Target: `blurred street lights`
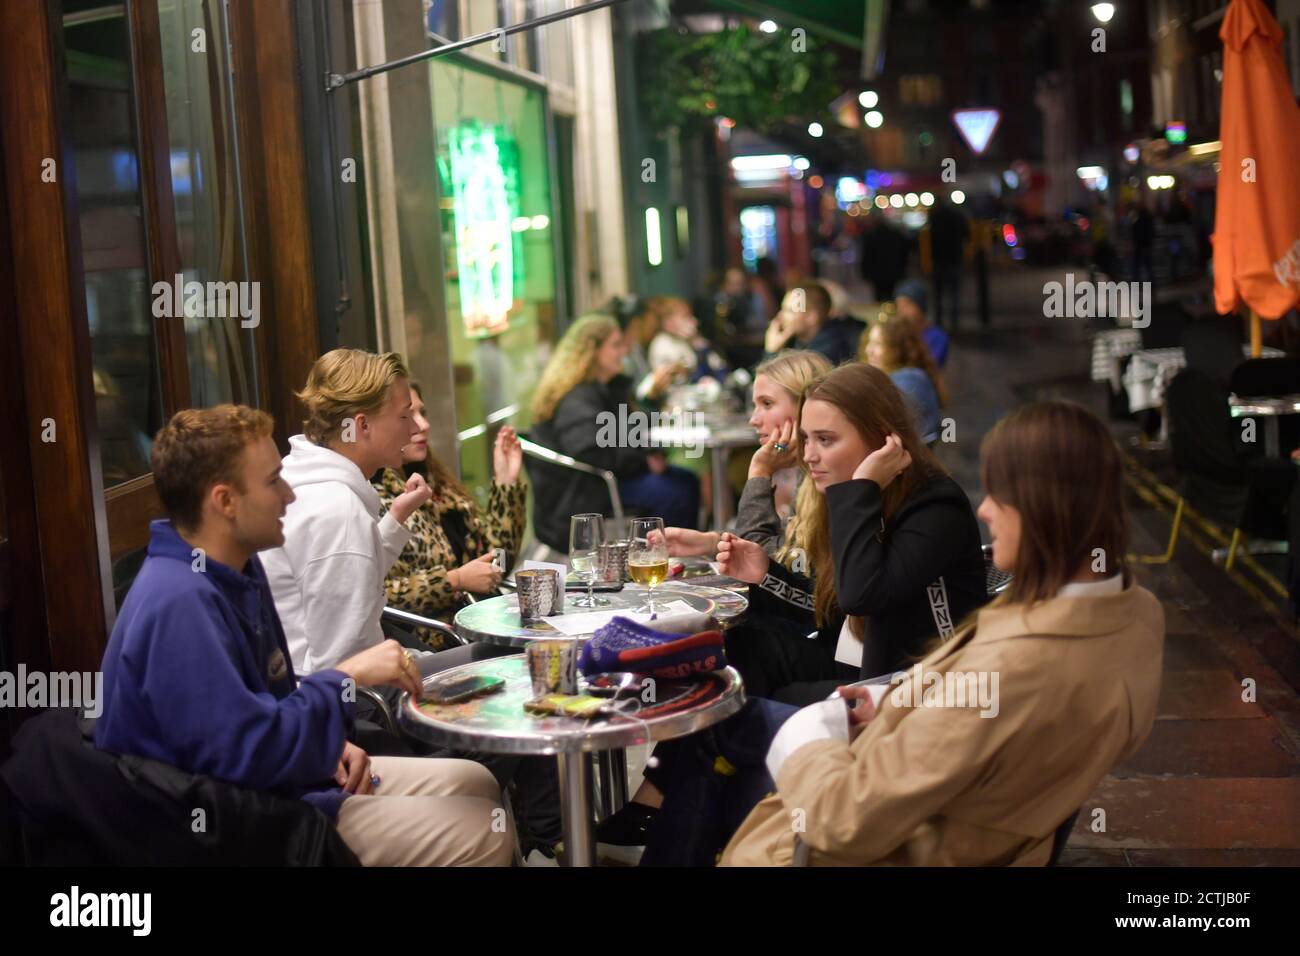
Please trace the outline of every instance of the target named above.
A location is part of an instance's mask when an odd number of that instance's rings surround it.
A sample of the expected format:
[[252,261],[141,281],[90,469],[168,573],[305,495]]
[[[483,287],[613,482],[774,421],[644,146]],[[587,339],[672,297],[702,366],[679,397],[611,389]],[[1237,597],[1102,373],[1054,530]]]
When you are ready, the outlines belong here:
[[1091,10],[1095,18],[1100,22],[1104,24],[1110,22],[1115,12],[1115,8],[1114,4],[1107,2],[1100,2],[1092,5]]

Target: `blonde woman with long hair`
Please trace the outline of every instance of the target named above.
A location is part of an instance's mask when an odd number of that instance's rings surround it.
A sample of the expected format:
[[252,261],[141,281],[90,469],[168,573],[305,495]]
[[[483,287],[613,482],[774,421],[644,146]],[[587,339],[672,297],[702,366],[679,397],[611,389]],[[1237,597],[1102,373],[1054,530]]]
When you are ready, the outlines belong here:
[[[800,399],[805,389],[833,368],[822,354],[808,350],[789,350],[764,361],[756,368],[752,394],[753,411],[749,420],[761,445],[752,458],[736,514],[735,535],[761,544],[775,559],[787,565],[796,558],[800,548],[796,517],[801,503],[806,504],[816,490],[802,480],[797,447],[797,420]],[[722,532],[701,532],[672,526],[666,530],[671,557],[716,555]]]
[[[540,379],[532,401],[532,439],[543,446],[599,468],[608,469],[618,476],[620,493],[626,510],[663,517],[665,523],[691,527],[696,521],[700,493],[698,479],[688,471],[669,466],[663,453],[646,447],[623,447],[619,440],[609,441],[609,428],[602,429],[602,421],[622,422],[634,410],[627,389],[620,387],[626,343],[614,317],[591,314],[576,320],[559,342]],[[562,554],[568,551],[569,523],[572,514],[591,512],[612,514],[612,502],[603,480],[539,461],[530,465],[534,494],[533,532],[544,545]]]

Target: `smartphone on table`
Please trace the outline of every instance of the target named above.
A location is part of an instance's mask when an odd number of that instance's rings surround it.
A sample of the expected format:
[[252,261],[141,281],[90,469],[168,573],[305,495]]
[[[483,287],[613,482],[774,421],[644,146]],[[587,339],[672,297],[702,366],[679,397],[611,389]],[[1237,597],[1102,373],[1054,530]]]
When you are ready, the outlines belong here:
[[501,691],[505,685],[504,679],[494,676],[478,675],[436,679],[424,687],[421,699],[441,704],[454,703],[472,698]]

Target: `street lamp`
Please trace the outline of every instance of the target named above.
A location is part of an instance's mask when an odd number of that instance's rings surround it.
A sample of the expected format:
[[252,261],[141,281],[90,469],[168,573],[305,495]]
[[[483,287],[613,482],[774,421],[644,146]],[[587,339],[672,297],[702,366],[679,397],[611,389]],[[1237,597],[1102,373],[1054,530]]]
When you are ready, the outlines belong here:
[[867,125],[871,128],[879,128],[884,122],[882,113],[877,110],[871,110],[865,114],[864,118]]
[[823,135],[824,131],[823,125],[817,122],[813,122],[808,125],[807,131],[810,136],[814,138],[819,138]]
[[776,23],[772,20],[768,19],[761,22],[759,26],[760,31],[766,33],[773,33],[777,31],[778,27]]
[[1100,22],[1104,24],[1110,22],[1115,12],[1115,8],[1114,4],[1107,2],[1100,2],[1092,5],[1091,10],[1095,18]]

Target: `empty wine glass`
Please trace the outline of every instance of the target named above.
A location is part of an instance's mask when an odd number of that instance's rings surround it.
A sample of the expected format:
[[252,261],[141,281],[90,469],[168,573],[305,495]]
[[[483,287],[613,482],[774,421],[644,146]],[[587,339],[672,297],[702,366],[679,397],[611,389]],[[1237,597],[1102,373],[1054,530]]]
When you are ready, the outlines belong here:
[[598,567],[600,546],[604,538],[603,515],[589,513],[571,516],[569,558],[571,570],[588,585],[585,598],[580,596],[572,602],[575,607],[590,608],[607,605],[607,600],[594,598],[592,590]]
[[669,558],[667,542],[662,517],[632,518],[631,525],[631,540],[628,556],[628,573],[632,581],[648,586],[647,605],[637,610],[649,611],[652,617],[655,611],[653,600],[654,588],[668,577]]

